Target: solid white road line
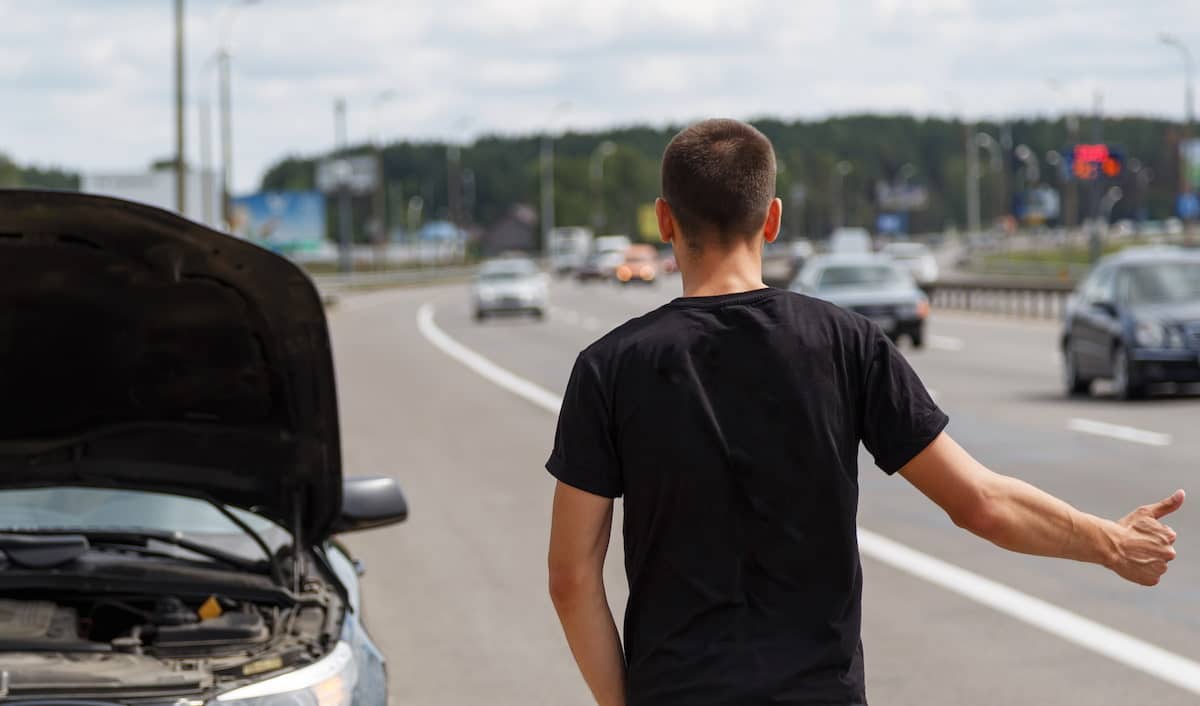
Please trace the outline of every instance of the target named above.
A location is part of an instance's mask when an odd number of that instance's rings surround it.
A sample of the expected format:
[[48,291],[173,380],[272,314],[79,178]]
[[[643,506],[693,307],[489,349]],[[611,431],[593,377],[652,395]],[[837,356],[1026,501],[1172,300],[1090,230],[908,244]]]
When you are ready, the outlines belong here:
[[1071,418],[1066,425],[1068,429],[1077,432],[1107,437],[1129,442],[1161,447],[1172,445],[1172,435],[1149,431],[1082,418]]
[[880,562],[946,589],[1089,650],[1194,693],[1200,694],[1200,663],[1193,661],[1044,601],[918,551],[859,527],[859,546],[862,553]]
[[552,413],[557,414],[561,403],[561,398],[535,384],[520,377],[495,364],[449,337],[434,322],[434,308],[429,302],[421,306],[418,312],[417,323],[420,333],[432,344],[446,354],[495,384],[515,394]]
[[[1067,610],[923,553],[860,527],[858,531],[860,553],[915,577],[929,582],[1103,656],[1193,693],[1200,694],[1200,664]],[[531,402],[552,414],[558,414],[562,399],[551,392],[500,367],[449,337],[435,323],[432,303],[420,306],[417,317],[418,330],[437,348],[493,383]]]
[[963,350],[965,346],[964,340],[954,337],[935,335],[930,335],[928,342],[929,346],[935,349],[955,352]]

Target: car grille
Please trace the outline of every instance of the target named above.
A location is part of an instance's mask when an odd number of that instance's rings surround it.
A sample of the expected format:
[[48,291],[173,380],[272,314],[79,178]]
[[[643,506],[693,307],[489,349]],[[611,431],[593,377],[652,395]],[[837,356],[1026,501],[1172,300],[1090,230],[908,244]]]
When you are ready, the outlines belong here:
[[1197,322],[1184,325],[1184,331],[1188,341],[1190,342],[1190,346],[1195,349],[1200,349],[1200,322]]
[[892,305],[863,305],[852,307],[852,310],[869,318],[886,317],[894,317],[896,314],[896,307]]

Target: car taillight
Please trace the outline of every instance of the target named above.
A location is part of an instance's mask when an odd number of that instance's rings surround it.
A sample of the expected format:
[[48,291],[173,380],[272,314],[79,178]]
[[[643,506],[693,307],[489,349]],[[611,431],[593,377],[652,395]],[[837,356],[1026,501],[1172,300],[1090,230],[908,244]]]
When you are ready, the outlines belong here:
[[627,265],[620,265],[616,271],[616,277],[623,282],[628,282],[632,277],[632,271]]
[[930,313],[930,305],[927,299],[920,299],[917,304],[917,317],[924,320]]

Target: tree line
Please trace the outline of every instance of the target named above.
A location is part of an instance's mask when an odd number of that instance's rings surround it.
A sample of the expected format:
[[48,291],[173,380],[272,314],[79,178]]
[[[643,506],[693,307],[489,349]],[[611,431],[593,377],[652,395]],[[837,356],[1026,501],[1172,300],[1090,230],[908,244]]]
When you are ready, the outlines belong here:
[[[966,125],[956,120],[905,116],[853,115],[814,121],[752,120],[775,144],[779,163],[778,192],[784,200],[788,232],[812,236],[828,233],[839,216],[833,202],[840,187],[844,201],[844,223],[871,227],[882,209],[876,198],[877,182],[896,183],[902,174],[908,183],[925,187],[928,197],[923,208],[909,213],[909,231],[921,233],[966,225]],[[507,136],[488,135],[462,148],[457,171],[444,143],[399,141],[382,146],[381,158],[389,196],[389,223],[404,224],[403,205],[420,196],[422,218],[449,217],[453,201],[451,189],[460,188],[463,221],[487,226],[519,202],[537,206],[540,196],[539,135]],[[558,225],[592,225],[599,217],[603,231],[636,233],[639,207],[651,202],[658,193],[658,163],[665,145],[681,126],[637,126],[590,132],[568,132],[554,139],[555,211]],[[1113,219],[1172,216],[1178,185],[1179,124],[1153,118],[1083,118],[1073,127],[1080,142],[1101,141],[1121,146],[1128,158],[1124,174],[1111,182],[1122,187],[1126,196],[1113,208]],[[1040,163],[1041,182],[1058,190],[1066,183],[1046,158],[1049,151],[1065,149],[1072,136],[1066,119],[1036,118],[976,123],[974,130],[991,136],[1003,148],[999,170],[983,151],[980,155],[981,216],[985,225],[1011,212],[1023,165],[1012,153],[1025,145]],[[269,169],[261,182],[264,189],[313,188],[316,162],[325,155],[286,158]],[[603,162],[603,179],[594,184],[591,163],[602,143],[612,143]],[[1079,197],[1078,215],[1087,216],[1087,194]],[[841,161],[850,165],[841,182],[835,175]],[[1131,167],[1149,168],[1140,183]],[[370,151],[366,145],[348,149],[354,154]],[[450,179],[452,171],[466,179]]]

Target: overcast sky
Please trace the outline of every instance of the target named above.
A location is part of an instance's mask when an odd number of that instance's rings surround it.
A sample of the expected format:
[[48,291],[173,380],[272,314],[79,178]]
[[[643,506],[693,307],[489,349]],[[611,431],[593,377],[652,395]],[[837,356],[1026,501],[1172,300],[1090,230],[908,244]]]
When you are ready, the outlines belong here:
[[[483,132],[518,133],[639,123],[664,124],[709,116],[810,118],[861,111],[974,116],[1059,115],[1064,109],[1088,110],[1098,89],[1106,113],[1183,117],[1182,58],[1158,41],[1160,31],[1175,31],[1200,59],[1200,8],[1197,0],[265,0],[239,11],[232,35],[236,188],[253,190],[267,165],[288,154],[311,154],[332,146],[334,97],[347,97],[351,141],[366,140],[374,129],[385,139],[467,139]],[[0,0],[0,150],[25,163],[107,171],[135,171],[173,151],[172,0]],[[198,157],[197,102],[215,98],[215,75],[209,63],[229,0],[187,0],[188,158]],[[381,103],[376,98],[390,90],[395,98]]]

